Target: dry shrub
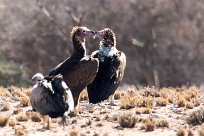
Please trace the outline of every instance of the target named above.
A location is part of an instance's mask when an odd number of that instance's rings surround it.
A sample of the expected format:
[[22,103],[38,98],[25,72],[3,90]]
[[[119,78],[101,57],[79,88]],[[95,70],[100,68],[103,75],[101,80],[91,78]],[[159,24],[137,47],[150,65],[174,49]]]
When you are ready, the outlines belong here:
[[13,96],[18,95],[16,96],[20,97],[27,95],[22,91],[22,88],[14,87],[16,86],[12,86],[8,88],[8,89]]
[[204,125],[202,125],[199,130],[198,133],[199,131],[199,136],[204,136]]
[[186,100],[183,96],[183,94],[182,96],[181,94],[177,96],[177,98],[176,102],[179,108],[180,107],[185,107],[186,105]]
[[189,109],[193,109],[194,108],[194,104],[191,102],[187,102],[186,104],[186,108]]
[[147,97],[149,96],[154,97],[160,97],[160,94],[158,90],[153,86],[154,87],[149,88],[151,87],[146,87],[142,89],[141,90],[141,95]]
[[89,100],[87,90],[85,90],[80,93],[79,101],[88,101]]
[[79,130],[75,128],[73,128],[70,130],[70,134],[68,135],[73,136],[78,136],[79,134]]
[[1,86],[0,87],[0,96],[6,96],[10,97],[11,95],[9,91],[5,88]]
[[187,136],[187,130],[185,128],[181,128],[177,131],[176,135],[179,136]]
[[22,88],[22,90],[24,93],[25,94],[29,97],[30,96],[32,91],[32,87],[28,87],[30,88]]
[[91,119],[90,121],[89,119],[86,123],[86,125],[90,126],[92,123]]
[[14,127],[16,126],[16,120],[14,119],[10,119],[9,122],[9,126]]
[[5,103],[4,101],[1,109],[1,111],[9,111],[10,110],[10,106],[9,102],[5,101]]
[[30,106],[29,105],[29,101],[30,103],[29,97],[26,95],[22,96],[21,97],[20,102],[23,106],[24,107]]
[[0,115],[0,127],[2,127],[6,126],[10,117],[9,115]]
[[190,127],[187,132],[188,134],[188,136],[194,136],[194,135],[193,131]]
[[25,135],[25,130],[24,126],[19,125],[15,127],[15,134],[19,136],[20,135]]
[[21,122],[24,121],[28,121],[29,119],[27,115],[25,114],[27,113],[21,112],[20,111],[16,117],[17,121]]
[[117,100],[121,98],[121,92],[117,91],[114,93],[114,99]]
[[144,121],[144,126],[142,126],[145,130],[146,131],[154,131],[156,126],[156,122],[151,118],[149,118]]
[[159,129],[161,127],[162,128],[166,127],[169,128],[169,124],[167,120],[161,119],[163,120],[158,120],[156,123],[156,125]]
[[31,115],[31,120],[34,122],[41,122],[41,117],[40,113],[36,112],[33,112]]
[[159,106],[167,106],[165,105],[169,104],[169,100],[167,98],[163,98],[161,97],[156,100],[156,105]]
[[140,107],[142,108],[137,108],[136,113],[137,114],[151,114],[152,110],[151,108],[145,107]]
[[101,119],[101,117],[100,116],[96,116],[95,122],[96,121],[100,121]]
[[199,125],[203,123],[204,121],[204,107],[201,107],[201,108],[190,113],[187,119],[187,122],[190,124],[195,125]]
[[120,106],[120,108],[123,109],[129,109],[133,108],[139,104],[140,102],[141,104],[141,98],[140,100],[141,97],[137,92],[133,90],[129,90],[123,97],[121,97],[120,103],[121,101]]
[[126,128],[133,128],[135,125],[138,119],[134,114],[128,113],[126,114],[124,114],[119,117],[119,123],[121,127]]

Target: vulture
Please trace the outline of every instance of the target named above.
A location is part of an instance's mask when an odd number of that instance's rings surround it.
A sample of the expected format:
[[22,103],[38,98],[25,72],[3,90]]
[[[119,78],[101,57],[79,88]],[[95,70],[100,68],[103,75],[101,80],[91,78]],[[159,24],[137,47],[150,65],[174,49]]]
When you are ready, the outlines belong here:
[[95,35],[95,32],[85,27],[80,27],[76,26],[78,27],[73,27],[71,34],[71,36],[73,44],[73,52],[70,57],[69,57],[50,71],[49,76],[53,76],[59,74],[63,75],[64,79],[64,80],[68,86],[69,86],[73,96],[74,101],[74,105],[77,106],[80,93],[82,92],[84,88],[94,80],[98,69],[99,62],[97,58],[95,58],[86,55],[85,38],[86,37]]
[[126,66],[126,58],[125,54],[121,51],[118,51],[116,47],[116,38],[114,33],[111,29],[107,28],[103,29],[103,30],[96,32],[96,37],[99,37],[101,40],[99,46],[99,50],[93,52],[91,55],[93,58],[97,58],[99,61],[99,68],[96,77],[92,83],[87,86],[88,95],[90,104],[91,103],[96,103],[100,102],[109,98],[109,96],[113,95],[116,90],[118,87],[123,77],[125,68]]
[[[38,73],[33,76],[32,81],[36,83],[35,84],[32,89],[31,95],[30,96],[30,100],[33,110],[38,112],[42,114],[43,116],[43,120],[45,121],[45,119],[46,115],[47,115],[52,118],[62,117],[63,121],[65,122],[65,117],[68,116],[69,113],[74,110],[74,102],[72,94],[69,88],[64,81],[62,75],[58,75],[51,77],[44,77],[42,74]],[[47,126],[49,129],[49,120],[46,122],[48,123]],[[44,121],[43,123],[43,127],[45,127],[45,123]]]

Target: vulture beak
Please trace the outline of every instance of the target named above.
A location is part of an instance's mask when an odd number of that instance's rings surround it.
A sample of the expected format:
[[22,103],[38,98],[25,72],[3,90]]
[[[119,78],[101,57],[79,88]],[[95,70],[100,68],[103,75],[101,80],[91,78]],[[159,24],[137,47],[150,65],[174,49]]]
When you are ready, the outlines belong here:
[[101,38],[103,38],[105,34],[104,30],[99,31],[95,32],[95,36]]
[[83,27],[83,31],[86,35],[87,36],[94,36],[95,35],[95,31],[89,29],[85,27]]

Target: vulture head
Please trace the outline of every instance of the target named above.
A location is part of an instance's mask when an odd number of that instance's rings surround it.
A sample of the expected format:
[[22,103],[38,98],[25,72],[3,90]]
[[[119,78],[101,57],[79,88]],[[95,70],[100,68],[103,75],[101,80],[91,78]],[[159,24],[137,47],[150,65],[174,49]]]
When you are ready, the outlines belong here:
[[103,47],[107,48],[111,48],[116,46],[116,38],[114,33],[110,28],[106,28],[97,32],[95,32],[95,35],[101,39],[102,41],[100,43],[100,48],[105,48]]
[[84,41],[85,39],[85,37],[90,36],[94,36],[95,34],[95,32],[94,31],[87,28],[88,27],[85,27],[81,26],[83,27],[76,26],[74,27],[73,28],[71,32],[71,37],[79,39],[80,41]]
[[37,73],[32,77],[31,82],[32,86],[33,85],[37,83],[39,81],[45,78],[44,77],[41,73]]

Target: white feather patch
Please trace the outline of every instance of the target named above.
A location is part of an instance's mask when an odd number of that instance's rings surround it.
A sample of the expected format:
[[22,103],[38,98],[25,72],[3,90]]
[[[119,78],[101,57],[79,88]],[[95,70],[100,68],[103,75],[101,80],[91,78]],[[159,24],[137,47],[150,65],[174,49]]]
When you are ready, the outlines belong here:
[[114,47],[111,48],[107,47],[101,47],[100,50],[104,56],[110,56],[110,57],[116,54],[117,54],[118,50]]
[[[68,87],[64,81],[62,81],[62,83],[61,83],[63,88],[67,89],[66,90],[67,97],[66,102],[67,104],[68,102],[69,108],[67,112],[67,113],[64,114],[69,114],[70,112],[74,110],[74,102],[72,94],[70,90],[69,88],[68,90]],[[65,95],[65,97],[66,97],[66,96]]]

